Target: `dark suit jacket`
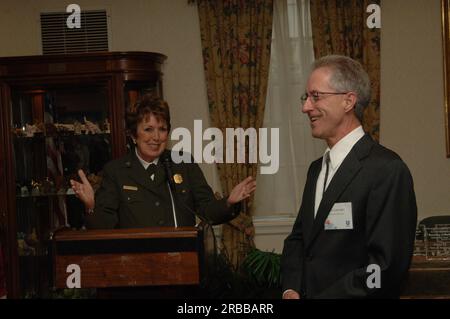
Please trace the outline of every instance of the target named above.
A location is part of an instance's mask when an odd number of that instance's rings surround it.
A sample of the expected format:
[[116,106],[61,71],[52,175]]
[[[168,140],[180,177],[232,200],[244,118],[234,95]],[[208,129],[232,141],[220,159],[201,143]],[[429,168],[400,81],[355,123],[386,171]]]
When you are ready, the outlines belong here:
[[[301,297],[312,298],[353,298],[376,297],[398,297],[402,280],[408,271],[412,255],[417,217],[417,210],[412,178],[407,167],[397,154],[374,142],[370,136],[366,135],[358,141],[344,160],[328,186],[314,219],[314,209],[316,182],[321,169],[322,158],[313,162],[309,169],[300,210],[291,234],[285,239],[282,260],[282,278],[283,290],[292,289],[300,293]],[[339,202],[351,202],[352,206],[353,230],[324,230],[324,223],[333,205]],[[366,283],[367,279],[374,271],[366,271],[369,264],[377,264],[381,270],[381,288],[369,288]]]
[[[165,226],[174,226],[172,203],[167,183],[167,178],[164,166],[161,159],[158,163],[153,182],[136,156],[134,150],[127,155],[104,166],[102,183],[95,195],[95,204],[94,214],[87,216],[87,228],[131,228]],[[189,163],[171,164],[173,174],[179,174],[182,179],[175,187],[174,197],[178,226],[193,226],[195,222],[194,212],[213,224],[225,222],[234,218],[239,212],[239,205],[235,205],[229,208],[226,203],[226,199],[217,200],[206,181],[197,163]]]

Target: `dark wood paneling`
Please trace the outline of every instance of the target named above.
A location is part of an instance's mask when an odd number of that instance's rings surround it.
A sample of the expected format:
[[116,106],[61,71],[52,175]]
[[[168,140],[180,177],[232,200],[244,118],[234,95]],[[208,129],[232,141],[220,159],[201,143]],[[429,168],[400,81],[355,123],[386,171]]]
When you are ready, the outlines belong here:
[[145,74],[154,73],[160,73],[162,64],[167,57],[159,53],[137,52],[105,52],[103,53],[82,54],[70,55],[55,55],[0,58],[0,77],[20,77],[36,75],[37,76],[48,76],[60,74],[68,75],[73,74],[99,73],[110,72],[126,72],[130,73],[137,72],[141,72]]

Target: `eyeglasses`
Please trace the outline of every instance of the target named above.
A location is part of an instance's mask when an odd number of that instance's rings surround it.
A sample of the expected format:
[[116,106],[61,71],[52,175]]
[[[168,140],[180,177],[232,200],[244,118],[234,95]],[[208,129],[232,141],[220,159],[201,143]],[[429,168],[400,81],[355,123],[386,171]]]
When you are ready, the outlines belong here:
[[320,96],[323,95],[344,95],[350,92],[328,92],[312,91],[311,93],[305,92],[301,97],[301,101],[302,105],[304,105],[309,97],[313,103],[317,103],[320,99]]

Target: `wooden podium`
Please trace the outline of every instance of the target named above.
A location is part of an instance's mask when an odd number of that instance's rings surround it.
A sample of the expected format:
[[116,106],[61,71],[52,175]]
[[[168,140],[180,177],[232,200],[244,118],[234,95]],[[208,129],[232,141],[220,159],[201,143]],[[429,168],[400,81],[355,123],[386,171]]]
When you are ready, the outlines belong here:
[[80,288],[136,287],[151,286],[166,286],[199,285],[202,277],[204,252],[203,233],[202,228],[190,227],[160,227],[152,228],[77,231],[71,230],[58,230],[53,236],[52,244],[53,272],[53,284],[55,288],[67,288],[76,271],[78,271]]

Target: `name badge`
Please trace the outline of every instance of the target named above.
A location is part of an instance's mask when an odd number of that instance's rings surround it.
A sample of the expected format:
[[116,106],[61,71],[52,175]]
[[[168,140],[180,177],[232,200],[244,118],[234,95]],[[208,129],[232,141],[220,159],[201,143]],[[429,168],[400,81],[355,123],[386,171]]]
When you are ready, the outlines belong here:
[[126,190],[137,191],[138,189],[138,188],[134,186],[124,185],[123,184],[123,189]]
[[332,208],[325,222],[324,227],[325,230],[344,230],[353,229],[352,202],[345,202],[343,203],[335,203]]

